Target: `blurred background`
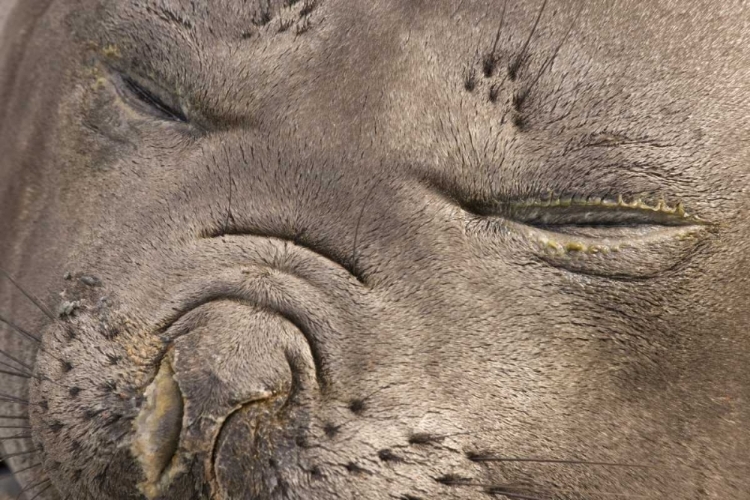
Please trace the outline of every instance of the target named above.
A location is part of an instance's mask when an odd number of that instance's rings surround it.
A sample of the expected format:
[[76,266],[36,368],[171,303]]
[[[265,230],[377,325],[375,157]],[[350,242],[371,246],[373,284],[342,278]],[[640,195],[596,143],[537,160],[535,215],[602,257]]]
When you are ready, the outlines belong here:
[[0,462],[0,500],[15,500],[20,493],[20,489],[13,479],[4,463]]

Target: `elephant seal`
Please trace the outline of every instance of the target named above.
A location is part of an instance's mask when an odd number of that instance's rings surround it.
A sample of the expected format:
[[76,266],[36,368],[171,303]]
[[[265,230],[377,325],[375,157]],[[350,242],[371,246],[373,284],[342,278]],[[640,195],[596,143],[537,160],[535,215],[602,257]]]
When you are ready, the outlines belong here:
[[750,498],[750,266],[747,249],[750,238],[750,8],[746,2],[673,1],[306,0],[22,0],[6,20],[0,57],[0,265],[2,269],[2,449],[28,500],[233,499],[733,499]]

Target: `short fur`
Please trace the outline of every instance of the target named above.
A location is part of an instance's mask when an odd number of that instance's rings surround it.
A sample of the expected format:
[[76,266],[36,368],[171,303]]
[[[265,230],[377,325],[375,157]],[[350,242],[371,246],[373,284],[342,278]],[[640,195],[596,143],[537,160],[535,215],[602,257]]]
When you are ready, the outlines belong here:
[[[750,238],[750,7],[746,2],[619,0],[606,2],[490,0],[214,0],[22,0],[7,19],[0,47],[0,265],[19,286],[0,276],[0,314],[9,323],[0,332],[6,374],[0,375],[0,444],[30,500],[93,499],[451,499],[750,498],[750,266],[747,249]],[[147,465],[138,447],[154,446]],[[149,415],[159,415],[156,431],[146,425]]]

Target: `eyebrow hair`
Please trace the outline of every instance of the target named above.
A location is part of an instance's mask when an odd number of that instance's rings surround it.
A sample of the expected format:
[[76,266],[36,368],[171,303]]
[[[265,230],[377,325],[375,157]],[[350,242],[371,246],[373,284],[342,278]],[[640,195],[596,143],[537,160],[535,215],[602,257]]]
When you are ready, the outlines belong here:
[[195,27],[192,21],[180,13],[167,7],[162,5],[158,6],[153,6],[147,5],[145,9],[150,13],[160,20],[181,30],[193,31]]

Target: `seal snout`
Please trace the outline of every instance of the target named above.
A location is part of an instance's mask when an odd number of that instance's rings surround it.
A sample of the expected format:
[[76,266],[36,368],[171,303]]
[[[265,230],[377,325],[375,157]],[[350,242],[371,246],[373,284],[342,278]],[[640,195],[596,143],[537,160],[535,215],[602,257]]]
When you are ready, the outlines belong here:
[[186,313],[172,328],[183,332],[173,342],[154,380],[145,392],[144,403],[135,424],[136,435],[131,449],[141,467],[145,480],[138,487],[147,498],[156,498],[169,492],[179,483],[183,472],[198,473],[218,498],[227,497],[227,488],[223,483],[232,478],[231,470],[261,470],[269,465],[267,459],[262,466],[256,463],[260,448],[280,447],[302,412],[301,405],[317,387],[315,380],[315,367],[307,340],[293,324],[274,312],[229,300],[215,300]]

